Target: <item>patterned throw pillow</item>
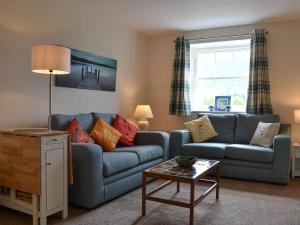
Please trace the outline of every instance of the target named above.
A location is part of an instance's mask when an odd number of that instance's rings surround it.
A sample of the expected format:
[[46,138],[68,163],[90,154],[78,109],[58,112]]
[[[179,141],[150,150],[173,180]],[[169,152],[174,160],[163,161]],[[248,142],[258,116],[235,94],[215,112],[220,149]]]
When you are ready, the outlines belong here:
[[121,133],[107,123],[101,118],[99,118],[94,126],[94,127],[91,132],[91,136],[97,144],[98,144],[106,151],[113,151],[115,148],[121,136]]
[[274,137],[278,134],[280,126],[280,123],[265,123],[260,121],[252,138],[250,144],[253,145],[257,145],[266,147],[270,147],[272,146]]
[[75,118],[73,118],[69,125],[66,129],[66,131],[68,131],[70,135],[71,142],[76,143],[94,143],[93,139],[90,137],[80,125],[77,119]]
[[119,115],[117,114],[113,123],[112,126],[122,134],[121,138],[119,139],[119,143],[123,145],[130,146],[134,146],[134,140],[138,130],[134,125],[130,123],[125,119]]
[[218,135],[214,129],[207,115],[206,115],[202,117],[201,118],[184,123],[185,125],[191,133],[192,137],[194,142],[202,142],[214,137]]

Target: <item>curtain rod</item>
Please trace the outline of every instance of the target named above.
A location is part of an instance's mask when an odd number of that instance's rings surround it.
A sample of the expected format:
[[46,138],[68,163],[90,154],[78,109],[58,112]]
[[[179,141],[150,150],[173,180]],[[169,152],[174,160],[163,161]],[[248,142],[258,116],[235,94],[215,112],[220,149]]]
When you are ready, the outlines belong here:
[[[201,40],[216,39],[229,38],[240,37],[251,36],[252,33],[249,33],[245,34],[235,35],[221,36],[217,36],[211,37],[201,38],[187,39],[189,41]],[[270,33],[268,32],[270,31],[266,31],[266,34]],[[175,40],[174,41],[175,43]]]

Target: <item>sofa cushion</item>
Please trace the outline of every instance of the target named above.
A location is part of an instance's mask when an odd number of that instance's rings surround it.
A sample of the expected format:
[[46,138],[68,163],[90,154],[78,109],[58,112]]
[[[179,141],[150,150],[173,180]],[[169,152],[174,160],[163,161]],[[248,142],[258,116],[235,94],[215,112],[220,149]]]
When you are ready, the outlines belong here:
[[202,116],[207,115],[211,123],[215,130],[218,134],[217,136],[209,140],[209,142],[231,143],[234,143],[234,138],[236,123],[236,115],[234,114],[223,114],[203,113],[199,113],[198,116],[200,117],[204,117]]
[[273,140],[274,138],[278,133],[280,127],[280,123],[265,123],[260,121],[254,134],[250,142],[251,145],[256,145],[266,147],[271,147],[273,144]]
[[251,145],[241,144],[231,144],[233,145],[228,145],[225,150],[225,158],[235,159],[249,161],[255,162],[270,163],[273,161],[273,149],[265,147]]
[[112,126],[122,134],[121,138],[119,139],[119,143],[126,146],[134,146],[134,142],[136,134],[137,134],[138,130],[134,125],[129,122],[124,118],[117,114],[113,122]]
[[79,114],[75,115],[57,114],[53,114],[51,117],[51,122],[53,131],[54,130],[63,130],[64,132],[71,122],[73,118],[76,118],[81,126],[82,127],[83,127],[86,132],[89,133],[93,127],[93,118],[91,114]]
[[99,118],[103,118],[104,121],[109,124],[112,125],[113,122],[116,115],[115,113],[104,113],[96,112],[92,112],[91,114],[93,118],[93,122],[96,123]]
[[96,123],[90,135],[94,139],[95,143],[99,144],[105,151],[113,151],[115,148],[121,136],[121,133],[115,129],[103,120],[103,118],[99,118]]
[[112,175],[126,170],[134,167],[139,164],[138,156],[134,153],[126,152],[103,152],[103,172],[105,177],[111,176]]
[[65,130],[69,132],[71,142],[74,143],[90,143],[94,144],[94,142],[93,140],[80,125],[77,119],[75,118],[73,118],[71,122],[67,128]]
[[222,143],[217,143],[205,142],[203,143],[194,143],[184,144],[181,149],[181,154],[186,155],[192,155],[201,158],[216,158],[216,159],[220,158],[224,158],[224,152],[227,145],[228,144]]
[[261,121],[267,123],[275,123],[280,121],[279,115],[273,114],[238,114],[237,117],[237,123],[235,135],[235,143],[242,144],[249,144],[253,136],[259,122]]
[[195,142],[202,142],[212,138],[218,135],[215,131],[208,117],[207,116],[203,116],[203,117],[184,123],[184,124],[188,129],[191,133],[191,135],[194,143]]
[[146,145],[144,146],[140,146],[124,147],[116,148],[115,151],[120,152],[130,152],[136,154],[139,160],[139,163],[143,163],[149,161],[162,157],[163,157],[163,150],[161,146],[155,145]]

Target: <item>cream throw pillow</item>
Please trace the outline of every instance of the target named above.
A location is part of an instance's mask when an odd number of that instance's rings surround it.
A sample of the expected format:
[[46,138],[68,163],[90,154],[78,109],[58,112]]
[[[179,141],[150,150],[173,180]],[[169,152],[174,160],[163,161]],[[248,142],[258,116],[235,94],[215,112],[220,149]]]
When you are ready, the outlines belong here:
[[202,117],[201,118],[184,123],[184,124],[191,133],[192,137],[194,142],[202,142],[214,137],[218,135],[214,129],[207,115],[206,115]]
[[272,146],[274,137],[278,134],[280,126],[280,123],[265,123],[260,121],[252,138],[250,144],[253,145],[257,145],[266,147],[270,147]]

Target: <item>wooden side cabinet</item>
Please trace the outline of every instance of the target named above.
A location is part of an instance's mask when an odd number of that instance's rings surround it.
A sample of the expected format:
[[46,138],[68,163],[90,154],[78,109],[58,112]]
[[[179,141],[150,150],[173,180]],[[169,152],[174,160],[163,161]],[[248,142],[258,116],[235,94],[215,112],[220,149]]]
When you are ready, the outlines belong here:
[[62,217],[67,219],[68,213],[67,194],[68,178],[67,163],[68,151],[68,133],[57,131],[15,130],[0,130],[0,204],[7,207],[32,215],[33,219],[33,225],[47,225],[47,216],[58,212],[62,212]]
[[298,143],[293,143],[292,150],[292,178],[296,177],[295,176],[299,177],[300,175],[300,144]]

